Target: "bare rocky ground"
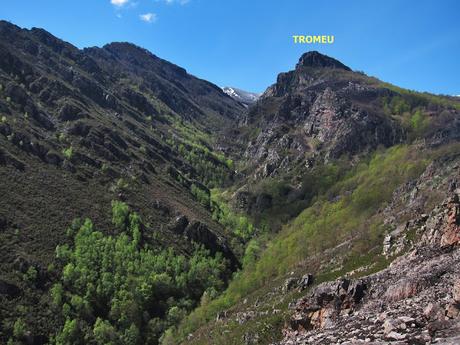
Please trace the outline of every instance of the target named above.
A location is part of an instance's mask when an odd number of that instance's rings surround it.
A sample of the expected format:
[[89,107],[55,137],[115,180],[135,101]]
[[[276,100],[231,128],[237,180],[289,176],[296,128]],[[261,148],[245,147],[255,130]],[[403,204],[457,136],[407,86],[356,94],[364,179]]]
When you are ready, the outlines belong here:
[[298,300],[293,306],[294,312],[283,331],[284,339],[277,345],[303,344],[460,344],[460,214],[459,189],[455,189],[451,196],[439,205],[428,215],[423,215],[418,221],[417,237],[419,241],[405,254],[396,259],[389,267],[375,274],[354,280],[344,278],[336,281],[320,284],[307,295]]

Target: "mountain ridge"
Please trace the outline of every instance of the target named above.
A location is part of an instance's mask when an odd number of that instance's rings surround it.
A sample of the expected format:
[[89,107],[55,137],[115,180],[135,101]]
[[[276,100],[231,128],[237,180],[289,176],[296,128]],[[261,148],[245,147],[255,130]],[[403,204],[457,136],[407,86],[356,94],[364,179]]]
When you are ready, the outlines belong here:
[[[303,54],[292,71],[282,72],[257,101],[246,107],[215,85],[188,74],[186,70],[132,44],[121,41],[81,50],[41,29],[26,30],[4,21],[0,23],[0,217],[1,266],[0,271],[0,294],[5,327],[0,330],[0,341],[26,341],[38,345],[74,334],[65,332],[76,323],[79,338],[96,342],[96,333],[122,343],[137,330],[137,343],[171,343],[216,344],[264,344],[308,339],[313,331],[322,336],[324,324],[341,326],[341,310],[321,301],[318,308],[324,315],[316,320],[306,293],[326,291],[327,299],[348,298],[349,289],[338,297],[320,283],[351,276],[358,278],[376,269],[380,270],[414,247],[419,238],[430,239],[434,259],[444,254],[438,245],[438,237],[449,238],[453,265],[457,265],[457,219],[440,216],[454,211],[458,204],[442,201],[458,190],[458,145],[460,129],[460,103],[448,98],[404,90],[352,70],[335,59],[314,51]],[[142,319],[132,318],[134,329],[114,317],[121,309],[102,300],[94,301],[99,309],[86,309],[87,297],[72,289],[68,265],[82,265],[76,250],[85,234],[97,237],[99,245],[127,239],[142,247],[119,247],[152,261],[173,257],[178,259],[161,273],[166,282],[170,270],[191,281],[190,286],[157,285],[156,278],[138,285],[148,302],[141,305]],[[196,282],[187,274],[212,262],[214,274],[199,271],[211,281]],[[432,326],[431,322],[417,322],[417,334]],[[87,223],[72,223],[72,219],[89,217],[94,225]],[[454,314],[457,302],[440,306]],[[189,257],[199,267],[180,266]],[[145,297],[125,300],[136,306]],[[361,303],[349,310],[358,317]],[[54,302],[58,289],[63,289],[59,303]],[[448,330],[456,319],[453,315],[445,326]],[[295,311],[287,305],[298,301]],[[22,335],[13,330],[26,327]],[[446,285],[455,282],[449,275]]]
[[[97,228],[105,234],[113,231],[109,216],[112,201],[124,202],[143,219],[142,237],[149,245],[158,248],[170,248],[185,255],[192,255],[195,241],[209,250],[209,255],[224,255],[230,271],[236,269],[240,264],[230,245],[233,235],[213,219],[209,209],[209,187],[232,180],[231,164],[215,147],[215,139],[209,134],[226,126],[244,110],[243,106],[225,95],[217,86],[189,75],[183,69],[155,57],[141,48],[123,45],[81,50],[60,40],[42,29],[25,30],[6,22],[0,22],[0,145],[1,241],[7,248],[2,253],[0,272],[1,299],[5,301],[2,315],[8,327],[0,331],[1,342],[7,342],[17,317],[28,317],[17,312],[16,305],[30,306],[33,317],[28,318],[31,341],[41,343],[60,330],[64,323],[60,313],[49,314],[53,308],[49,298],[51,284],[57,283],[58,271],[46,270],[50,264],[59,266],[54,254],[56,247],[68,241],[66,231],[73,219],[90,217]],[[38,272],[31,283],[22,278],[28,272]],[[126,56],[126,48],[132,49]]]
[[244,91],[244,90],[232,87],[223,87],[222,90],[231,97],[244,104],[248,107],[251,103],[252,104],[258,100],[260,96],[260,94],[252,92]]

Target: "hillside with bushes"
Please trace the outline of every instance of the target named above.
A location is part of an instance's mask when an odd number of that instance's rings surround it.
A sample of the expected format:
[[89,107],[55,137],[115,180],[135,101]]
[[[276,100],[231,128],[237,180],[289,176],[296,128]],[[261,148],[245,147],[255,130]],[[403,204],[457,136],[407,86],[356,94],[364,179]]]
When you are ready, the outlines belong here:
[[[355,71],[335,59],[316,52],[305,52],[293,70],[282,74],[253,104],[242,104],[215,86],[131,43],[116,43],[81,50],[41,29],[22,29],[3,20],[0,24],[0,255],[0,343],[17,344],[330,344],[340,340],[376,342],[402,341],[419,345],[440,338],[455,342],[460,312],[459,284],[460,104],[457,98],[405,90]],[[433,304],[427,311],[419,306],[428,301]],[[366,330],[359,331],[358,324],[366,324]]]

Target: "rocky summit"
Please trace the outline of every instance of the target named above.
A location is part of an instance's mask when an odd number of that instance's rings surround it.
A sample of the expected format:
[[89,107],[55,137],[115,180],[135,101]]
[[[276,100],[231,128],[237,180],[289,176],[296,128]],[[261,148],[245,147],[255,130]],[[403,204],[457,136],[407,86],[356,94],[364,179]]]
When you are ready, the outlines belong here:
[[0,344],[328,344],[459,344],[460,337],[460,103],[458,98],[406,90],[353,70],[338,60],[315,51],[304,53],[291,71],[282,72],[260,97],[236,88],[221,88],[131,43],[117,42],[81,50],[40,28],[24,29],[5,21],[0,21]]
[[311,51],[306,53],[301,56],[298,63],[296,67],[308,67],[325,68],[323,67],[332,68],[342,69],[344,70],[351,71],[351,69],[339,61],[335,59],[328,56],[322,54],[316,51]]

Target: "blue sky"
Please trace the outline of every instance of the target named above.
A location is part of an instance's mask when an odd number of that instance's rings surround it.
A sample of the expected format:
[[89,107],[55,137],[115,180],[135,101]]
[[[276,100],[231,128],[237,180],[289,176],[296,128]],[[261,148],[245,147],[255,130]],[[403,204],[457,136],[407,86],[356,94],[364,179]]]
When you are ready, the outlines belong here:
[[[460,0],[387,0],[383,1],[351,0],[347,1],[333,0],[324,1],[292,0],[107,0],[1,0],[0,17],[23,27],[42,27],[59,37],[79,47],[100,46],[113,41],[129,41],[148,49],[158,56],[186,68],[190,73],[222,86],[235,86],[251,91],[261,92],[275,81],[277,73],[292,69],[302,53],[309,50],[317,50],[336,58],[352,68],[406,88],[445,94],[460,94]],[[319,45],[293,44],[292,35],[335,35],[335,42],[331,45]]]

